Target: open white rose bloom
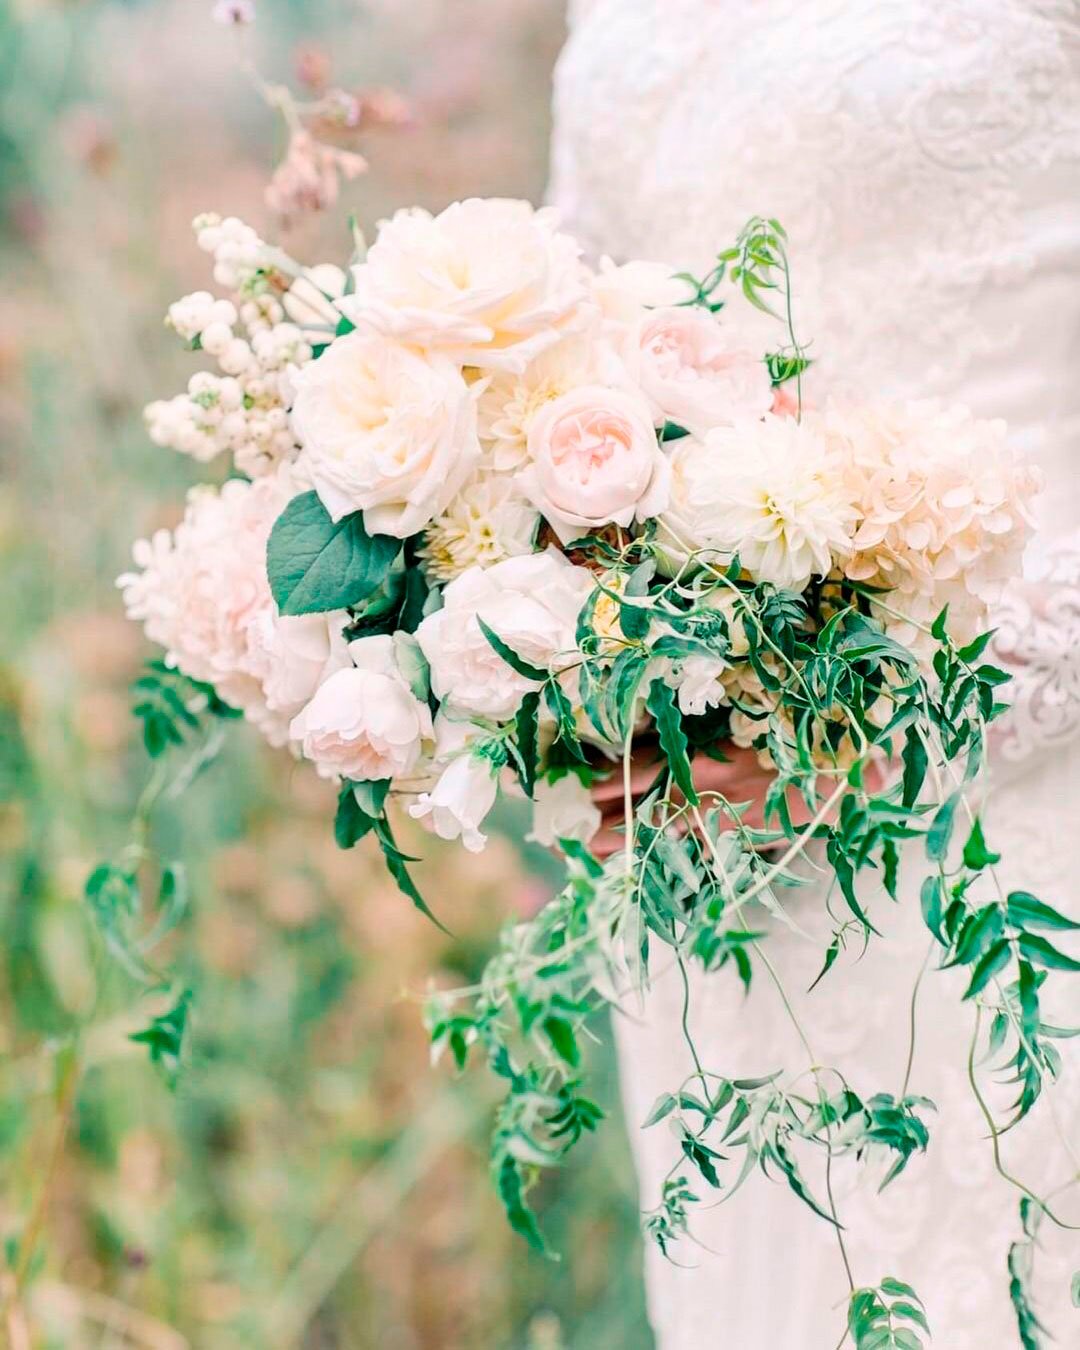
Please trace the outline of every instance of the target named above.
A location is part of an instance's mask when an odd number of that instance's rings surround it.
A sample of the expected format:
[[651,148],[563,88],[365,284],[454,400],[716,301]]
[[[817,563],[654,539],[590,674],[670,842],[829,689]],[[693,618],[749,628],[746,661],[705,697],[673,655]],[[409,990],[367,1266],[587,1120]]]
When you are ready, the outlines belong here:
[[[704,278],[632,260],[590,267],[552,213],[515,201],[466,200],[438,213],[398,211],[348,269],[296,265],[236,221],[200,218],[200,243],[228,258],[229,297],[196,292],[169,311],[176,334],[222,366],[193,376],[188,393],[147,410],[152,437],[205,463],[232,454],[228,481],[192,490],[182,524],[135,546],[136,570],[120,578],[129,612],[166,652],[143,683],[147,744],[155,755],[190,736],[200,719],[235,711],[341,785],[335,835],[344,848],[372,833],[406,894],[423,906],[393,832],[401,817],[476,851],[501,790],[536,804],[532,838],[567,855],[568,885],[534,920],[513,927],[478,987],[434,996],[427,1013],[435,1049],[486,1054],[508,1087],[493,1146],[498,1185],[513,1224],[537,1246],[544,1242],[524,1196],[531,1180],[600,1120],[581,1083],[582,1028],[590,1016],[648,980],[649,960],[701,965],[721,979],[750,979],[768,950],[758,916],[812,867],[832,872],[836,938],[822,958],[826,972],[844,942],[878,941],[873,912],[896,896],[898,868],[924,868],[923,913],[940,962],[964,966],[993,1038],[992,1065],[1008,1064],[1019,1083],[1014,1115],[1033,1110],[1057,1059],[1038,1011],[1043,983],[1080,967],[1057,947],[1053,928],[1069,926],[1044,899],[994,889],[994,853],[979,824],[977,778],[987,727],[1005,706],[1007,677],[987,659],[986,611],[1021,562],[1039,475],[1010,449],[1004,426],[955,407],[842,402],[816,386],[804,345],[780,318],[767,350],[750,341],[752,308],[789,314],[786,238],[777,222],[754,219]],[[926,1101],[840,1081],[780,1094],[763,1079],[735,1084],[704,1070],[659,1101],[654,1116],[675,1126],[672,1181],[647,1227],[665,1250],[688,1229],[693,1203],[718,1184],[721,1152],[744,1156],[725,1186],[760,1162],[830,1223],[829,1200],[804,1176],[804,1154],[874,1148],[893,1177],[928,1143]],[[772,784],[756,811],[702,787],[697,765],[735,743],[755,751]],[[589,851],[601,817],[589,794],[599,779],[625,785],[617,846]],[[642,755],[651,754],[652,783],[640,784]]]

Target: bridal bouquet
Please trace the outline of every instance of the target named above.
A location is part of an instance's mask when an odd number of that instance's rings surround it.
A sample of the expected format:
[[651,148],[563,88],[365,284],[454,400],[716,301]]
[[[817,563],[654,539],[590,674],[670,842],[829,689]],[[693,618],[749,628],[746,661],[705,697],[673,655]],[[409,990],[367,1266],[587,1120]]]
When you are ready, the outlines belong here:
[[[427,912],[395,830],[402,815],[473,851],[485,847],[484,823],[500,791],[532,802],[532,837],[566,854],[568,885],[533,921],[512,925],[476,988],[431,993],[426,1011],[434,1046],[462,1064],[479,1049],[508,1088],[493,1140],[493,1173],[513,1224],[536,1245],[544,1243],[525,1192],[601,1115],[582,1089],[581,1032],[591,1014],[646,984],[651,959],[750,980],[768,943],[765,920],[809,848],[824,853],[846,907],[824,957],[824,974],[850,938],[875,939],[874,911],[917,850],[928,859],[922,913],[945,963],[968,968],[967,996],[985,1010],[995,1055],[1011,1058],[1024,1114],[1057,1064],[1038,1006],[1046,971],[1077,966],[1042,934],[1068,923],[1040,899],[982,886],[996,862],[968,796],[1007,675],[985,661],[987,608],[1019,565],[1038,476],[1009,450],[1003,425],[931,402],[896,405],[814,388],[812,362],[792,329],[786,236],[777,222],[754,219],[702,278],[646,261],[590,267],[551,213],[514,200],[468,200],[438,213],[398,211],[348,268],[300,266],[235,219],[201,216],[195,228],[227,299],[198,291],[170,307],[169,326],[220,369],[195,373],[186,393],[147,409],[151,438],[204,462],[226,460],[224,481],[192,490],[182,523],[135,545],[136,569],[120,579],[128,612],[165,651],[140,684],[139,710],[152,755],[184,742],[206,718],[238,713],[340,787],[334,832],[343,848],[373,834],[402,890]],[[772,1073],[737,1083],[700,1065],[652,1113],[675,1127],[677,1162],[646,1228],[665,1249],[683,1233],[700,1189],[735,1185],[759,1162],[833,1224],[837,1216],[806,1180],[799,1151],[890,1151],[894,1176],[927,1141],[924,1098],[861,1094],[834,1075],[800,1096]],[[749,748],[772,773],[763,814],[701,787],[694,762]],[[852,1297],[852,1324],[868,1345],[894,1302],[922,1317],[896,1280]],[[606,778],[622,786],[625,810],[617,849],[589,850],[601,818],[589,790]],[[746,1160],[729,1179],[716,1144]],[[649,745],[652,782],[642,791],[635,775]],[[782,319],[770,343],[762,311]]]

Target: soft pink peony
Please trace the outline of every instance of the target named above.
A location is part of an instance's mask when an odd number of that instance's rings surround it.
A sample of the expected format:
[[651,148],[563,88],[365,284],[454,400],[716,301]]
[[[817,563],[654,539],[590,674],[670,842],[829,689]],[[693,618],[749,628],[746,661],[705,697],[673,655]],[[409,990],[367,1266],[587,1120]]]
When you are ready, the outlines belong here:
[[355,293],[339,301],[339,308],[353,322],[418,347],[442,351],[459,364],[493,370],[519,370],[581,321],[587,309],[587,272],[580,260],[580,247],[572,237],[557,230],[557,217],[550,209],[536,210],[526,201],[502,199],[470,199],[452,204],[435,217],[420,209],[403,209],[383,223],[365,261],[354,269]]
[[564,543],[587,530],[613,523],[622,526],[657,515],[667,505],[670,473],[668,461],[657,440],[649,405],[639,393],[589,384],[565,394],[544,406],[534,417],[528,435],[529,466],[521,473],[522,488]]
[[654,418],[658,424],[668,420],[702,436],[712,427],[760,417],[770,410],[774,397],[769,373],[761,356],[746,349],[718,319],[698,307],[665,307],[647,312],[629,329],[624,346],[624,358],[629,372],[653,406]]
[[432,737],[432,722],[429,707],[415,697],[395,663],[391,636],[380,635],[354,641],[349,648],[354,667],[337,671],[321,685],[305,708],[293,720],[290,730],[304,757],[312,761],[321,776],[366,781],[394,778],[410,773],[420,761],[424,742]]
[[[148,638],[165,649],[167,661],[189,677],[212,684],[221,698],[246,714],[276,745],[286,741],[290,708],[277,712],[268,705],[265,684],[272,663],[268,656],[269,635],[277,618],[266,575],[266,544],[272,524],[298,488],[293,473],[285,468],[251,482],[231,480],[218,490],[203,486],[190,492],[184,519],[174,532],[162,530],[134,545],[134,559],[139,569],[118,578],[129,617],[143,621]],[[315,661],[308,666],[313,681],[319,677],[326,662]],[[326,658],[330,659],[330,643],[327,637]]]

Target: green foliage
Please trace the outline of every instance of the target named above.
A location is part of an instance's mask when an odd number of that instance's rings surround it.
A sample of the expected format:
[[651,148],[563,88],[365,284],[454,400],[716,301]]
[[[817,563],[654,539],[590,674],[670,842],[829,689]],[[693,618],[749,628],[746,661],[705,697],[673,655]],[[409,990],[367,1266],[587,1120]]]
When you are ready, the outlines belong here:
[[919,1333],[930,1335],[930,1328],[918,1296],[911,1286],[888,1276],[878,1286],[856,1289],[851,1296],[848,1309],[848,1327],[856,1350],[924,1350],[926,1344]]
[[267,548],[267,571],[273,597],[283,615],[299,615],[355,606],[372,594],[385,580],[401,547],[401,541],[393,536],[367,533],[361,512],[355,512],[333,522],[315,491],[309,491],[291,499],[274,524]]
[[241,713],[220,699],[211,685],[185,676],[158,658],[147,662],[144,672],[132,685],[137,698],[132,710],[142,723],[143,742],[148,755],[155,760],[173,747],[181,746],[195,733],[203,731],[206,718],[228,719],[240,717]]
[[131,1041],[147,1046],[152,1064],[157,1068],[171,1090],[175,1090],[179,1075],[188,1028],[193,995],[191,989],[184,989],[166,1012],[154,1018],[146,1028],[130,1036]]
[[1037,1249],[1037,1233],[1043,1217],[1043,1210],[1026,1196],[1020,1200],[1019,1211],[1023,1237],[1010,1244],[1008,1255],[1009,1294],[1016,1319],[1020,1343],[1024,1350],[1044,1350],[1051,1338],[1034,1310],[1032,1294],[1032,1280]]

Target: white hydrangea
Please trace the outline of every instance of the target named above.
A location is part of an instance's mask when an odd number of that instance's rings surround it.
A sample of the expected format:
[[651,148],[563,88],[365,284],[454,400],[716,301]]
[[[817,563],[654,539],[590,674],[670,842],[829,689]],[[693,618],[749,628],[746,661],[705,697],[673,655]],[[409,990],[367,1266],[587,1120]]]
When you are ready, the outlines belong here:
[[1032,501],[1041,486],[1039,471],[1020,458],[1007,443],[1005,422],[975,419],[966,408],[923,401],[904,404],[830,404],[823,415],[824,432],[844,468],[858,515],[851,558],[843,566],[847,576],[923,598],[922,612],[937,611],[949,600],[954,621],[966,617],[968,627],[976,627],[1000,594],[1002,583],[1019,572],[1021,555],[1033,528]]
[[429,575],[439,582],[451,581],[473,566],[489,567],[510,557],[527,555],[532,552],[540,516],[511,476],[487,473],[476,476],[457,493],[445,511],[428,525],[418,552]]

